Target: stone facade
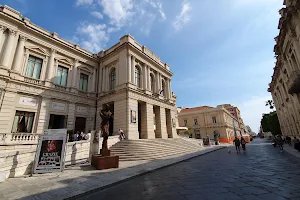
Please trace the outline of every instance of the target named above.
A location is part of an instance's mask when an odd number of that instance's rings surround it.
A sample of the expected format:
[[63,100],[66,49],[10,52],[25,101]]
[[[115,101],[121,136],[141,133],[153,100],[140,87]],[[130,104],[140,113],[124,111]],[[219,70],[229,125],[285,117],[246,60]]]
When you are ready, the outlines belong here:
[[209,136],[210,140],[214,138],[214,133],[219,133],[220,137],[219,141],[222,142],[228,143],[233,141],[235,135],[240,137],[241,130],[239,126],[238,120],[225,108],[221,106],[215,107],[217,108],[207,106],[203,106],[199,107],[179,109],[178,117],[179,119],[179,127],[186,127],[192,131],[194,137],[199,139],[204,137]]
[[57,33],[51,33],[31,23],[29,19],[22,16],[18,11],[6,6],[0,6],[0,122],[0,133],[31,133],[41,134],[47,128],[67,128],[68,130],[88,132],[92,130],[99,130],[101,121],[99,114],[104,105],[111,105],[114,118],[112,122],[110,134],[116,134],[120,128],[123,129],[128,139],[138,139],[171,138],[176,137],[176,97],[171,89],[171,81],[172,73],[169,66],[161,61],[159,57],[147,48],[137,43],[131,35],[124,35],[116,45],[95,55],[78,46],[60,38]]
[[285,7],[279,11],[281,16],[278,27],[280,31],[278,36],[275,39],[276,43],[274,50],[276,57],[276,63],[271,83],[270,82],[268,91],[271,92],[280,124],[282,134],[286,136],[295,136],[299,137],[300,131],[300,55],[300,18],[299,11],[300,5],[299,1],[286,0],[284,3]]

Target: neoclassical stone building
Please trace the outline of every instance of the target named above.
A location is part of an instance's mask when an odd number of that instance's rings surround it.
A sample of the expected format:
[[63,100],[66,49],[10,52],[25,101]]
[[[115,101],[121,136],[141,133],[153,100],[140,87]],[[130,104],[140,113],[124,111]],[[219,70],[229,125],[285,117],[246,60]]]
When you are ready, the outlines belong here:
[[73,44],[59,37],[57,33],[51,33],[39,27],[23,16],[18,11],[6,6],[0,6],[0,13],[0,133],[42,133],[46,129],[66,128],[70,130],[87,132],[91,130],[99,130],[101,121],[98,111],[108,104],[114,116],[111,125],[110,133],[115,134],[119,128],[123,129],[128,139],[140,139],[169,138],[176,137],[176,97],[171,89],[171,81],[172,73],[168,65],[162,62],[159,57],[147,48],[139,44],[129,35],[123,36],[117,44],[97,54],[93,54],[83,49],[79,45]]
[[193,137],[199,139],[208,136],[212,139],[214,138],[214,134],[217,133],[220,135],[219,141],[221,142],[228,143],[232,142],[235,136],[241,136],[241,130],[239,126],[239,121],[223,106],[221,105],[216,107],[204,106],[189,108],[179,109],[178,117],[179,119],[179,127],[186,127],[192,131]]
[[281,16],[278,27],[280,31],[278,36],[275,39],[276,43],[274,50],[276,57],[276,63],[271,83],[270,82],[268,91],[271,92],[275,105],[280,123],[281,130],[283,135],[295,136],[299,136],[300,132],[300,60],[300,14],[299,16],[300,1],[286,0],[284,2],[285,7],[279,11]]

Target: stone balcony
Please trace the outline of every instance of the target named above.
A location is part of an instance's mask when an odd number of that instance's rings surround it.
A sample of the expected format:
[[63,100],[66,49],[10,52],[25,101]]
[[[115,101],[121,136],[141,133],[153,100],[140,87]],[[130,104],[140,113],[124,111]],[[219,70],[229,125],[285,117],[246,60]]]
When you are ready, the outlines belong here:
[[26,133],[0,133],[0,145],[19,145],[38,144],[39,136],[38,134]]
[[291,94],[300,93],[300,70],[296,70],[292,72],[287,83],[288,93]]

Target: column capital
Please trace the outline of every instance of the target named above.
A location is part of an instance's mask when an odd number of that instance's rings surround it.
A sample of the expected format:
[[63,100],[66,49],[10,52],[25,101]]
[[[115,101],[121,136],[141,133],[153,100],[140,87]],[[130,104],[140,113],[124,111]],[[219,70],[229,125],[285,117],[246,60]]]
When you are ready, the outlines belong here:
[[78,64],[79,63],[79,59],[74,59],[74,65]]
[[57,51],[55,49],[51,48],[50,51],[51,54],[55,54]]
[[8,28],[8,31],[9,35],[13,35],[16,36],[17,32],[18,31],[10,28]]
[[27,39],[27,37],[23,35],[20,35],[20,41],[24,41],[24,43]]
[[7,28],[6,26],[0,25],[0,32],[4,32]]

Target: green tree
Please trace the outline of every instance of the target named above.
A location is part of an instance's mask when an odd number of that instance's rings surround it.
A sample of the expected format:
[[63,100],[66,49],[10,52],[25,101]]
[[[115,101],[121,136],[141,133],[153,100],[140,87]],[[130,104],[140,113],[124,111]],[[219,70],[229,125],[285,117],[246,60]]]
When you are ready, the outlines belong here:
[[278,119],[276,111],[273,111],[268,114],[264,114],[262,119],[261,122],[262,128],[264,132],[270,132],[274,135],[281,134],[280,124]]
[[270,109],[274,111],[274,104],[273,100],[270,100],[266,101],[266,102],[265,106],[269,106]]

